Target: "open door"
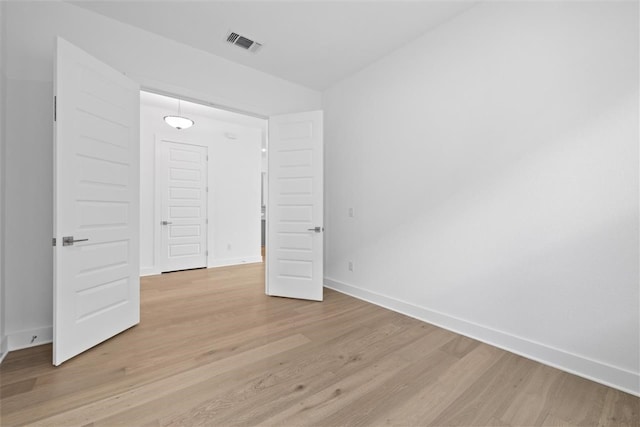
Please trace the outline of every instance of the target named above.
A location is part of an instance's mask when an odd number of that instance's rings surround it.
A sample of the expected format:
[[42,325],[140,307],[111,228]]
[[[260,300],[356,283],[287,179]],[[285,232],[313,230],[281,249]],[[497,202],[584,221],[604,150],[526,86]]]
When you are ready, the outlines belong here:
[[59,37],[57,43],[54,88],[56,110],[54,120],[54,223],[53,364],[57,365],[138,323],[140,308],[139,285],[139,87],[132,80]]
[[322,301],[323,297],[323,122],[322,111],[315,111],[270,117],[269,123],[268,185],[267,218],[267,254],[266,295]]

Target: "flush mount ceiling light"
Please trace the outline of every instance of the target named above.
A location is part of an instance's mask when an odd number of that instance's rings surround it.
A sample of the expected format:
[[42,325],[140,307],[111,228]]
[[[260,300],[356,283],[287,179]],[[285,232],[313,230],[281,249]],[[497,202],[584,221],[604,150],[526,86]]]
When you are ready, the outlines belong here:
[[178,130],[186,129],[194,125],[194,121],[188,118],[181,116],[181,103],[178,99],[178,115],[170,115],[164,116],[164,119],[167,124]]

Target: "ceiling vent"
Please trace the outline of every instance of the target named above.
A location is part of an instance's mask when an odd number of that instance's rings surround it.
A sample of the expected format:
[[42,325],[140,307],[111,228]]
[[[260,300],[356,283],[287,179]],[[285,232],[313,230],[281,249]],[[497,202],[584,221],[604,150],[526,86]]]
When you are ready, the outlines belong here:
[[254,41],[237,33],[233,32],[229,32],[227,36],[227,42],[244,49],[249,51],[255,54],[262,46],[262,44]]

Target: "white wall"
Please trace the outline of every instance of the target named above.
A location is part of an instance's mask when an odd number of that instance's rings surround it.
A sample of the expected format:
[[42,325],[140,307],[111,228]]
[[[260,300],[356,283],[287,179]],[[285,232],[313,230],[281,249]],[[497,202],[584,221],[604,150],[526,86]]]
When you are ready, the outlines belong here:
[[51,82],[53,53],[55,37],[60,36],[126,74],[146,87],[267,116],[282,113],[303,111],[321,108],[321,94],[318,92],[145,31],[136,28],[57,0],[36,2],[28,1],[8,2],[7,6],[8,54],[7,71],[10,78]]
[[5,211],[6,230],[5,241],[5,329],[12,349],[28,346],[33,335],[39,336],[32,344],[40,344],[51,339],[52,311],[52,253],[51,247],[52,227],[52,92],[53,56],[55,36],[59,35],[132,77],[144,86],[264,115],[320,108],[322,98],[319,93],[120,23],[66,3],[65,2],[5,2],[6,22],[6,64],[7,82],[6,103],[12,107],[6,111],[7,124],[6,132]]
[[5,105],[6,99],[6,79],[5,68],[6,62],[5,57],[6,51],[5,47],[6,37],[5,3],[0,1],[0,362],[6,354],[5,323],[4,319],[5,315],[5,282],[4,275],[5,271],[4,264],[4,244],[5,240],[4,225],[4,209],[5,205],[4,186],[5,180],[4,176],[5,170],[5,165],[4,161],[5,157],[5,115],[6,109]]
[[[326,215],[325,272],[327,285],[613,386],[640,394],[638,186],[638,4],[629,2],[486,2],[473,8],[326,91],[324,95],[326,159]],[[347,271],[348,260],[354,261],[354,272]],[[348,218],[348,208],[354,207],[354,218]]]
[[[160,202],[156,188],[156,151],[158,138],[199,145],[207,146],[209,157],[208,179],[209,183],[208,206],[209,228],[208,266],[212,267],[262,261],[260,246],[260,195],[261,149],[264,120],[254,119],[258,128],[230,123],[213,118],[214,110],[209,108],[200,108],[201,114],[188,113],[188,102],[182,105],[183,114],[193,119],[197,124],[191,128],[179,131],[171,128],[163,121],[163,117],[173,111],[154,105],[152,100],[145,102],[146,97],[143,92],[141,113],[141,275],[156,274],[162,272],[159,261],[160,221]],[[227,138],[226,133],[234,134],[235,140]],[[206,116],[207,110],[212,112]]]

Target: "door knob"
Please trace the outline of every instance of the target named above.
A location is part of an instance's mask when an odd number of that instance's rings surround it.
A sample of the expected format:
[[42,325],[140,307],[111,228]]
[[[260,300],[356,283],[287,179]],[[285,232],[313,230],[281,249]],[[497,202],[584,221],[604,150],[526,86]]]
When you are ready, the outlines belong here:
[[313,228],[309,228],[308,231],[313,231],[317,233],[319,233],[325,230],[323,229],[325,228],[318,226],[317,226]]
[[63,239],[63,246],[71,246],[76,242],[80,242],[87,241],[90,239],[74,239],[74,237],[72,236],[64,236]]
[[161,225],[168,225],[172,224],[172,222],[163,220],[162,222],[161,220]]

